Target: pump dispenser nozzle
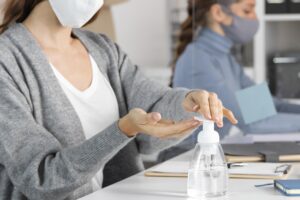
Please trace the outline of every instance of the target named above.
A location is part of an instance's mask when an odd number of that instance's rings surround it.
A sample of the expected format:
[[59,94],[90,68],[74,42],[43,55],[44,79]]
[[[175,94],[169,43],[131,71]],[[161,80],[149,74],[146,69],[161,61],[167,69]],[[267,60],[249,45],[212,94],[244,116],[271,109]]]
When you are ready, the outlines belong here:
[[198,143],[218,143],[220,142],[220,138],[218,133],[214,130],[214,122],[209,120],[207,120],[202,117],[196,117],[196,119],[203,122],[203,131],[199,133],[198,138]]
[[205,132],[214,131],[214,122],[206,120],[203,120],[203,131]]

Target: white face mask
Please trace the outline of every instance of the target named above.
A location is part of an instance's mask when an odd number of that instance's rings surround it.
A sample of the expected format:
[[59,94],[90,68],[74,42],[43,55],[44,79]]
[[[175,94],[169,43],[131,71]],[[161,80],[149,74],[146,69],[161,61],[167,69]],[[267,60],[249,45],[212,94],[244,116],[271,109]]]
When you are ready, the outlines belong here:
[[104,0],[49,0],[51,6],[57,17],[62,25],[66,27],[75,28],[79,28],[86,24],[96,13],[100,10],[104,3]]

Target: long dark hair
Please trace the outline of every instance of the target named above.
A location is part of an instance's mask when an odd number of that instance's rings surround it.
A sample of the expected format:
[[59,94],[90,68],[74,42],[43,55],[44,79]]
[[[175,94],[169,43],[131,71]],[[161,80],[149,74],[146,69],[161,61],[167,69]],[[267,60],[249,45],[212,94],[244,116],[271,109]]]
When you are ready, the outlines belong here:
[[233,3],[241,1],[242,0],[188,0],[188,16],[186,20],[182,23],[181,28],[181,32],[179,38],[179,45],[178,45],[175,57],[175,62],[177,61],[180,56],[185,50],[189,43],[191,43],[194,37],[194,34],[199,28],[207,25],[207,15],[213,5],[218,3],[227,6],[231,5]]
[[[0,33],[2,33],[8,28],[11,23],[15,22],[20,23],[24,21],[30,14],[32,11],[37,5],[46,0],[6,0],[4,4],[4,6],[3,13],[4,13],[2,25],[1,23],[0,28]],[[99,13],[100,12],[98,12],[86,25],[93,22],[97,17]]]
[[213,5],[217,3],[217,0],[188,0],[188,16],[186,20],[182,23],[181,28],[181,32],[179,38],[178,44],[175,57],[175,61],[179,60],[178,59],[185,50],[188,45],[188,44],[192,42],[194,37],[194,34],[199,27],[206,26],[207,24],[207,15]]
[[193,40],[195,32],[200,28],[198,27],[202,27],[207,25],[207,15],[214,4],[218,3],[218,0],[188,0],[188,16],[186,20],[181,24],[181,28],[180,35],[179,35],[177,48],[175,54],[175,58],[172,65],[172,69],[173,73],[171,78],[171,82],[170,86],[174,85],[172,84],[173,80],[172,80],[174,76],[175,68],[176,63],[181,55],[182,55],[186,48]]

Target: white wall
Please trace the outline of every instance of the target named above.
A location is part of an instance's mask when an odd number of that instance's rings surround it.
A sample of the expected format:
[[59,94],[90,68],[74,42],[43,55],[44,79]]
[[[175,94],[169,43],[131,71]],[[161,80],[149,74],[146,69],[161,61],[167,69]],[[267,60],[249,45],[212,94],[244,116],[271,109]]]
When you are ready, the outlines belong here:
[[117,35],[117,42],[130,57],[134,63],[139,65],[142,67],[166,67],[169,63],[171,55],[170,54],[170,29],[169,16],[167,4],[167,0],[128,0],[130,2],[114,6],[113,11]]

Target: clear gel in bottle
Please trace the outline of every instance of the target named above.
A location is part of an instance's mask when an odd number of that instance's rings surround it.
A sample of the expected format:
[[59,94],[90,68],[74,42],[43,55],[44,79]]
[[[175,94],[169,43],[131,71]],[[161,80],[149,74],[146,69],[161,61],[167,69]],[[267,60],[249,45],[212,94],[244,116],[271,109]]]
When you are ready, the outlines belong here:
[[198,143],[195,148],[188,173],[188,196],[198,199],[204,199],[217,197],[221,197],[226,195],[228,186],[228,179],[229,179],[227,166],[223,150],[220,144],[220,140],[219,135],[214,129],[214,124],[212,121],[202,120],[199,121],[203,121],[203,131],[199,133],[198,138]]

